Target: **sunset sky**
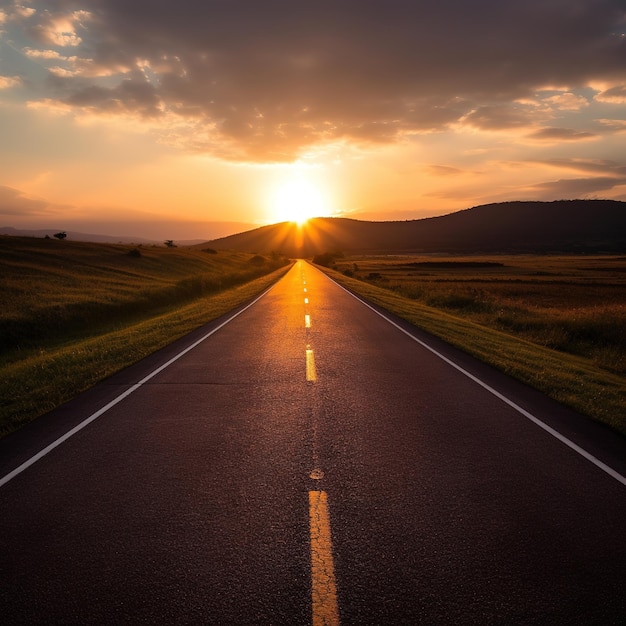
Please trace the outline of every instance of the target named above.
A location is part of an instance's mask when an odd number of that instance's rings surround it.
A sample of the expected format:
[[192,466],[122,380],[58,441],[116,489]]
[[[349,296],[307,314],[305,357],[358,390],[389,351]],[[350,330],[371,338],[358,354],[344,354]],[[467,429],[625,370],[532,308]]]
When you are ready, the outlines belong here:
[[626,199],[626,5],[623,0],[202,0],[0,0],[0,227],[51,228],[163,238],[209,238],[292,218],[304,213],[381,220],[413,219],[448,213],[485,203],[509,200],[592,198]]

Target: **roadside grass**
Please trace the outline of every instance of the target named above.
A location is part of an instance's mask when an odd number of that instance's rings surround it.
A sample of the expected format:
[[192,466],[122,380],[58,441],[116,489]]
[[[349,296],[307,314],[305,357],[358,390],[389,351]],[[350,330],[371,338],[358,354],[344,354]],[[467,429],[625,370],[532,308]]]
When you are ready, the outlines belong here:
[[[339,260],[333,269],[324,268],[337,282],[417,326],[573,408],[626,434],[626,287],[626,258],[550,257],[516,257],[477,259],[352,258]],[[485,262],[482,266],[471,266],[470,262]]]
[[[249,254],[222,252],[216,255],[185,249],[172,250],[159,248],[142,250],[139,259],[128,256],[133,247],[96,244],[73,244],[45,240],[7,241],[3,237],[0,241],[0,269],[3,273],[2,285],[14,294],[0,315],[0,332],[3,348],[0,364],[0,436],[4,436],[29,421],[61,404],[105,378],[249,300],[280,278],[290,266],[286,259],[264,259]],[[51,254],[46,254],[41,242],[58,246]]]
[[0,236],[0,265],[3,306],[0,315],[0,343],[4,351],[25,350],[49,340],[52,335],[63,337],[79,337],[95,327],[110,327],[116,323],[126,324],[129,318],[144,316],[148,312],[175,303],[179,305],[262,276],[287,263],[285,258],[268,258],[233,252],[216,254],[189,248],[140,247]]

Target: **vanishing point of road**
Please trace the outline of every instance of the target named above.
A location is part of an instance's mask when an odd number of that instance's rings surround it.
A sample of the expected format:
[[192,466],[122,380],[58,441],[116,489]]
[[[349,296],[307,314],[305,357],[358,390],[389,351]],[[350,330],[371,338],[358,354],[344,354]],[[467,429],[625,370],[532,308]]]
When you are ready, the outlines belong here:
[[208,325],[115,376],[0,442],[0,620],[5,624],[415,625],[626,624],[626,447],[624,439],[446,345],[363,303],[301,260],[276,285],[256,301]]

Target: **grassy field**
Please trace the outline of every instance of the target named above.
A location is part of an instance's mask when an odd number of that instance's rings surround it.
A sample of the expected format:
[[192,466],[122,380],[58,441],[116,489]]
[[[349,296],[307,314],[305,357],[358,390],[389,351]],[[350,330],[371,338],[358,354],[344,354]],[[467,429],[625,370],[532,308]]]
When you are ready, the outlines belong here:
[[626,258],[611,256],[545,256],[518,255],[485,257],[355,257],[335,259],[333,275],[347,286],[424,329],[469,352],[575,408],[626,433]]
[[[287,267],[287,259],[209,250],[96,244],[28,238],[0,237],[0,278],[3,296],[0,324],[0,437],[110,375],[248,300],[282,275]],[[333,276],[348,287],[415,324],[584,413],[626,434],[626,258],[606,256],[518,256],[484,257],[360,257],[335,259]]]
[[288,267],[287,259],[209,250],[96,244],[29,238],[0,237],[0,271],[3,299],[0,321],[0,436],[60,404],[104,378],[248,300],[275,281]]

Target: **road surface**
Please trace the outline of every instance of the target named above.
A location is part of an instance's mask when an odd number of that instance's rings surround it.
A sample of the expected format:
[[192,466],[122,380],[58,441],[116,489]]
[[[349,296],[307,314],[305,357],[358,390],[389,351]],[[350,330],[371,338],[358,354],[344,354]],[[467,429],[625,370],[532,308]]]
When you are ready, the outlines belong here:
[[268,293],[226,323],[221,319],[115,376],[0,442],[0,593],[0,619],[6,624],[344,624],[525,624],[626,624],[626,483],[626,448],[624,440],[451,348],[396,321],[395,326],[304,262],[299,262]]

